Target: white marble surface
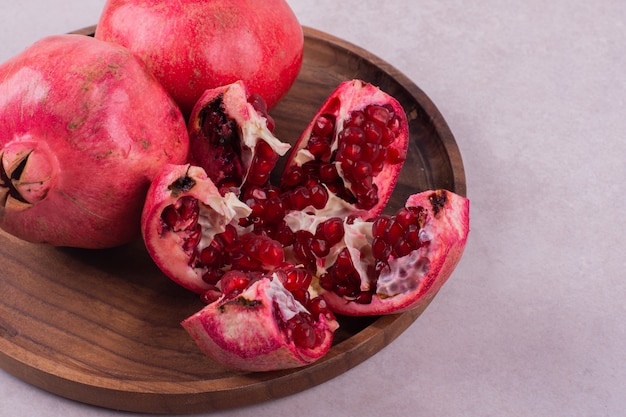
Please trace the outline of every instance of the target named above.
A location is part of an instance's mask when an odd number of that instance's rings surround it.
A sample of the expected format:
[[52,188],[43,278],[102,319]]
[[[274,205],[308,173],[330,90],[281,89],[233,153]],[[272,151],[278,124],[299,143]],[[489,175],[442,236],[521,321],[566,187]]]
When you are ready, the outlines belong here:
[[[226,416],[308,415],[325,417],[336,411],[345,416],[553,416],[583,417],[622,416],[626,411],[626,237],[626,25],[626,3],[621,0],[436,1],[288,0],[301,22],[364,47],[400,69],[433,99],[451,127],[463,155],[472,207],[472,233],[462,262],[426,312],[392,344],[356,368],[322,385],[283,399],[221,413]],[[4,60],[44,35],[69,31],[96,23],[105,0],[3,0],[0,4],[0,60]],[[118,413],[85,405],[47,394],[0,370],[0,416],[110,416]]]

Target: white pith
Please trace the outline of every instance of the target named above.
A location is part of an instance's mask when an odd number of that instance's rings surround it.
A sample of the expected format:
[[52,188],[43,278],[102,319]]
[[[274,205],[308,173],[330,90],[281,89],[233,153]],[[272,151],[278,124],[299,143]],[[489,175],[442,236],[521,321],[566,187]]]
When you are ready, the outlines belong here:
[[241,82],[237,82],[230,85],[223,95],[223,103],[226,115],[235,121],[240,130],[240,136],[242,141],[241,156],[243,166],[248,167],[250,166],[254,157],[256,145],[259,139],[264,140],[278,155],[283,156],[291,148],[290,144],[281,141],[267,128],[266,118],[261,116],[252,105],[246,101],[246,92]]
[[202,229],[202,236],[200,242],[197,247],[200,252],[209,245],[216,235],[225,231],[228,224],[237,224],[239,219],[249,216],[252,211],[250,207],[240,201],[234,193],[228,192],[223,197],[219,195],[212,195],[200,202],[199,218],[198,221]]

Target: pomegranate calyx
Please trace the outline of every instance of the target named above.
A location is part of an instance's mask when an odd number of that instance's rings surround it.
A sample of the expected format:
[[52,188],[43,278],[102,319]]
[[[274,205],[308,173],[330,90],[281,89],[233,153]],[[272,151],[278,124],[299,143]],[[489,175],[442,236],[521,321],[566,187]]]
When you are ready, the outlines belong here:
[[45,144],[27,141],[9,142],[0,152],[0,207],[9,207],[13,209],[26,209],[45,199],[49,192],[53,188],[57,170],[52,157]]

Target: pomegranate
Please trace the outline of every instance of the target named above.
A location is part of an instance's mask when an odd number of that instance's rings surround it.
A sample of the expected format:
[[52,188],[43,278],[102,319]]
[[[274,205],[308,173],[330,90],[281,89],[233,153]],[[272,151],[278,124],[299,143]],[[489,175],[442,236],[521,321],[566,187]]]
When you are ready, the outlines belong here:
[[264,186],[269,182],[270,175],[280,157],[289,150],[290,145],[282,142],[272,134],[274,124],[263,98],[257,94],[249,95],[245,85],[241,80],[231,84],[206,91],[193,109],[189,122],[190,150],[189,162],[204,169],[208,176],[218,187],[221,193],[232,191],[238,194],[241,188],[247,185]]
[[[280,369],[304,365],[320,357],[329,349],[337,324],[334,313],[359,316],[395,313],[415,308],[432,297],[449,276],[461,257],[469,229],[469,200],[446,190],[423,191],[408,198],[405,206],[392,215],[382,214],[406,155],[409,131],[404,111],[396,101],[372,85],[356,80],[344,83],[327,100],[292,150],[279,186],[269,182],[266,168],[258,181],[249,181],[257,163],[241,163],[246,158],[234,158],[237,176],[223,168],[231,158],[222,155],[240,155],[243,148],[252,154],[262,144],[272,151],[267,153],[271,168],[286,146],[271,135],[272,123],[264,107],[247,96],[242,82],[210,90],[195,108],[190,127],[192,141],[198,141],[194,157],[210,171],[215,164],[219,168],[208,175],[203,168],[192,164],[166,166],[148,192],[141,225],[149,254],[170,278],[200,295],[208,306],[182,323],[204,353],[230,368],[248,371]],[[252,131],[249,142],[241,132]],[[225,143],[232,143],[237,152],[227,149]]]
[[[320,297],[305,301],[299,301],[286,287],[289,283],[288,272],[282,269],[276,272],[258,277],[253,274],[245,274],[239,271],[230,271],[222,278],[224,295],[184,321],[182,325],[205,354],[224,366],[243,371],[265,371],[292,368],[309,364],[324,356],[331,347],[334,333],[338,326],[336,319]],[[308,294],[306,286],[302,290]]]
[[302,62],[304,37],[301,26],[287,2],[283,0],[182,0],[176,1],[146,0],[108,0],[101,14],[95,34],[96,38],[120,44],[130,49],[145,62],[178,104],[186,117],[205,90],[243,80],[253,94],[260,94],[271,109],[289,89],[298,75]]
[[292,149],[281,179],[281,189],[289,196],[285,200],[291,210],[310,210],[321,215],[336,215],[344,217],[349,214],[357,214],[365,218],[376,216],[382,212],[394,188],[408,148],[408,123],[403,109],[398,101],[371,84],[358,80],[342,82],[317,112]]
[[[213,289],[223,274],[222,268],[225,264],[225,251],[224,246],[239,238],[238,222],[242,218],[246,218],[251,212],[250,208],[240,201],[234,193],[229,192],[222,196],[216,186],[207,176],[203,168],[188,165],[166,165],[153,181],[147,193],[141,220],[142,235],[148,252],[155,262],[166,275],[184,287],[197,293],[202,293]],[[281,256],[277,262],[282,263],[285,258]]]
[[307,265],[319,279],[317,284],[330,309],[339,314],[355,316],[387,314],[401,312],[414,308],[434,296],[450,275],[460,259],[464,249],[469,229],[469,200],[446,190],[423,191],[409,197],[404,208],[399,209],[393,216],[383,215],[367,220],[351,217],[344,219],[319,217],[300,212],[289,213],[286,220],[294,232],[293,254],[295,261]]
[[122,47],[81,35],[61,35],[44,38],[0,66],[0,226],[6,231],[25,240],[60,246],[99,248],[121,245],[138,237],[141,211],[149,183],[165,163],[183,163],[187,157],[189,142],[185,122],[180,111],[160,84],[131,53]]

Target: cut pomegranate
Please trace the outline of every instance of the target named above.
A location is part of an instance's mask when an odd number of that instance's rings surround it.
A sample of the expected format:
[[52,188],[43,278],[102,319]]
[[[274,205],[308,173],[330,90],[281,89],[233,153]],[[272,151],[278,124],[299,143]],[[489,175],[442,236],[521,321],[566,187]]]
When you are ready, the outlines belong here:
[[408,146],[408,126],[406,116],[400,104],[395,99],[371,84],[358,80],[353,80],[341,84],[323,104],[298,140],[291,152],[281,180],[281,189],[290,196],[285,200],[290,210],[306,210],[322,215],[335,215],[344,217],[349,214],[358,214],[366,218],[380,214],[384,208],[396,183]]
[[207,174],[223,194],[229,191],[237,193],[244,186],[263,186],[268,183],[270,174],[279,158],[289,150],[290,145],[280,141],[272,133],[274,122],[267,112],[267,108],[262,98],[258,95],[248,96],[245,85],[240,81],[235,83],[209,90],[204,93],[192,111],[189,123],[190,149],[189,162],[204,169]]
[[[248,263],[252,269],[279,262],[272,259],[266,264],[255,259],[257,247],[252,246],[255,253],[249,254],[239,238],[240,233],[245,234],[238,227],[239,220],[248,216],[252,210],[231,193],[222,196],[202,168],[188,165],[167,165],[155,179],[148,191],[142,215],[141,228],[144,241],[149,254],[164,273],[173,280],[189,290],[199,293],[214,289],[224,273],[228,262],[237,262],[239,266]],[[270,249],[271,256],[277,256]],[[238,250],[232,250],[236,245]]]
[[[423,192],[412,196],[406,201],[406,207],[399,210],[392,216],[383,215],[367,221],[353,218],[344,220],[344,236],[341,241],[331,246],[323,258],[313,254],[313,261],[308,256],[305,260],[297,250],[293,251],[296,260],[310,266],[314,265],[314,273],[319,279],[319,285],[323,290],[321,294],[333,312],[346,315],[376,315],[400,312],[415,308],[430,299],[436,293],[449,277],[462,255],[469,230],[469,201],[465,198],[445,190]],[[294,230],[316,230],[328,220],[303,213],[290,213],[286,220]],[[295,231],[296,239],[302,231]]]
[[149,253],[168,277],[200,295],[208,306],[182,323],[205,354],[226,366],[239,370],[256,371],[301,366],[318,359],[329,349],[337,324],[333,313],[358,316],[396,313],[418,307],[429,300],[449,277],[462,254],[469,230],[469,200],[446,190],[426,191],[409,197],[405,206],[392,215],[382,214],[406,155],[409,131],[405,114],[398,102],[371,85],[356,80],[342,84],[325,103],[291,152],[279,186],[269,183],[269,174],[285,146],[271,134],[273,123],[260,97],[248,97],[241,82],[208,91],[195,108],[191,123],[193,158],[214,172],[208,176],[202,167],[168,165],[148,191],[141,226]]
[[[263,371],[293,368],[309,364],[324,356],[332,345],[333,335],[338,325],[333,313],[326,306],[324,300],[318,297],[303,302],[295,298],[291,291],[286,289],[286,285],[298,287],[293,281],[289,281],[288,273],[284,271],[260,277],[245,274],[238,271],[231,271],[222,278],[230,283],[224,286],[224,295],[181,323],[206,355],[223,365],[236,370],[247,371]],[[291,266],[291,275],[299,275],[293,271]]]

